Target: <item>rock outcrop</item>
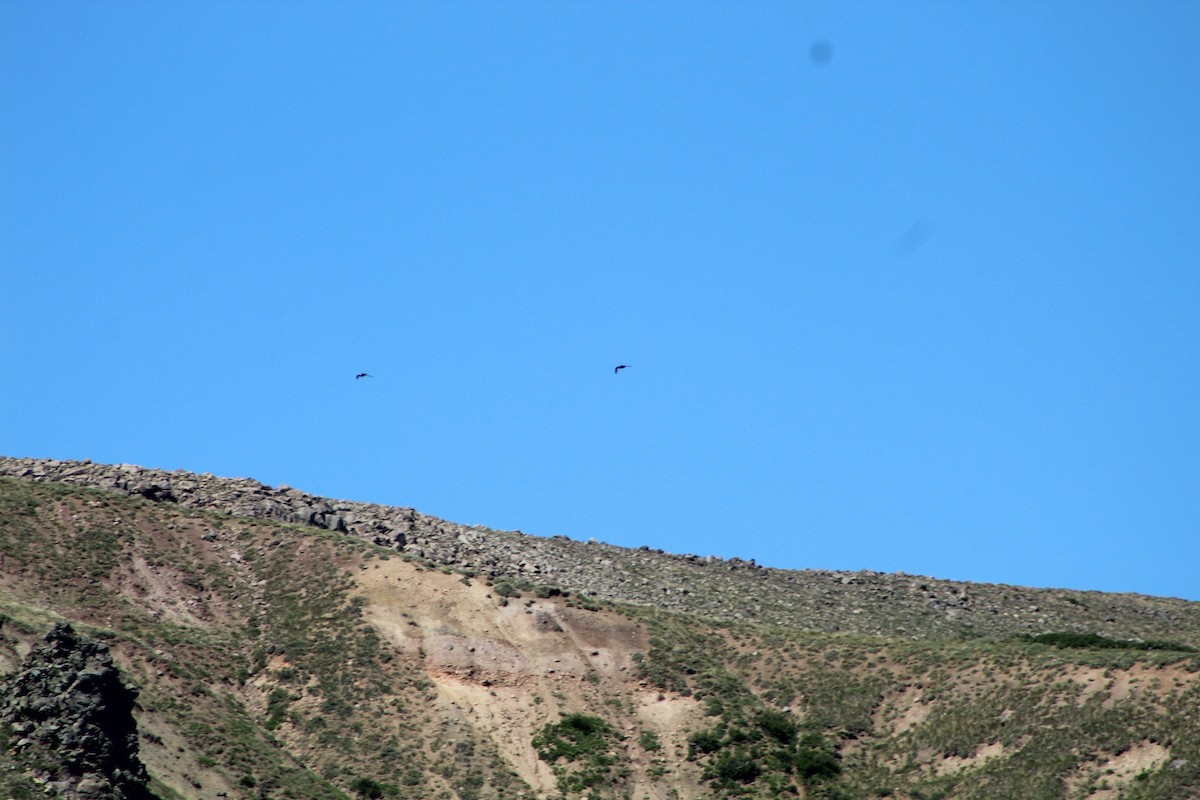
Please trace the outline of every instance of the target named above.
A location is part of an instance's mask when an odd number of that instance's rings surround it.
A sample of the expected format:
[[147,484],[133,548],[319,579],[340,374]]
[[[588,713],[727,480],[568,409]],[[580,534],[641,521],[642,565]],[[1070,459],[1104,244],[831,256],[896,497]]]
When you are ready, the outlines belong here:
[[31,651],[20,669],[0,685],[3,701],[0,707],[0,724],[10,726],[9,740],[20,762],[54,795],[75,800],[150,800],[147,771],[138,756],[137,726],[132,713],[137,691],[123,684],[106,645],[81,637],[67,623],[57,623],[42,643]]

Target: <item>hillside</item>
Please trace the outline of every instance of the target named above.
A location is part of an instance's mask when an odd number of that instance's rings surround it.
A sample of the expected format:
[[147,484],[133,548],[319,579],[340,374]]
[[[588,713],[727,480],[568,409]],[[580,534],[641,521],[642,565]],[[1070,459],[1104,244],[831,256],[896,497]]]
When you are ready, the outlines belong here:
[[732,621],[743,621],[788,628],[926,640],[1008,636],[1052,630],[1095,632],[1114,638],[1169,638],[1200,646],[1200,603],[1146,596],[958,582],[900,574],[771,569],[748,561],[618,547],[597,542],[579,542],[560,536],[545,538],[454,524],[408,509],[317,497],[286,486],[270,487],[250,479],[231,479],[118,465],[0,458],[0,476],[99,488],[192,509],[214,511],[238,517],[274,520],[345,533],[420,559],[486,575],[552,585],[604,599]]
[[[1200,791],[1200,604],[1162,598],[958,583],[904,575],[775,570],[752,564],[459,526],[405,509],[326,499],[253,481],[85,463],[0,458],[0,673],[18,677],[53,623],[65,621],[107,648],[126,681],[136,687],[140,754],[157,797],[648,798],[756,797],[901,798],[1195,798]],[[41,797],[57,766],[34,763],[11,730],[1,732],[0,794]]]

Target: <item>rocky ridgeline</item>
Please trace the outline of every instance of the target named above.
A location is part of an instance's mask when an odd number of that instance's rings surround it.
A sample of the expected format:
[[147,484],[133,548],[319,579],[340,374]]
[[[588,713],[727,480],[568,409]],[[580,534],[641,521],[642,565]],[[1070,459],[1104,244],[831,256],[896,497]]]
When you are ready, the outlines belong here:
[[149,800],[147,771],[138,756],[138,735],[133,713],[136,691],[123,684],[106,645],[79,637],[67,623],[57,623],[45,637],[44,643],[32,649],[20,669],[0,684],[3,696],[0,706],[0,724],[8,725],[10,743],[19,760],[47,790],[56,796],[81,800]]
[[272,487],[249,478],[222,478],[211,475],[143,468],[129,464],[106,465],[83,461],[63,461],[0,457],[0,475],[44,482],[69,484],[113,491],[143,497],[151,501],[172,503],[188,508],[214,511],[242,517],[267,519],[352,534],[385,546],[392,546],[434,560],[452,559],[455,539],[471,529],[418,513],[410,509],[350,501],[330,500],[284,486]]
[[752,621],[785,627],[926,639],[1063,631],[1097,632],[1115,638],[1172,640],[1200,646],[1200,603],[1163,598],[958,582],[902,574],[770,569],[745,560],[670,554],[648,548],[629,549],[592,541],[582,542],[559,536],[546,538],[454,524],[404,508],[318,497],[285,486],[273,487],[251,480],[88,462],[0,458],[0,476],[99,488],[197,509],[310,526],[353,535],[439,564],[477,571],[492,577],[517,579],[585,593],[599,598],[701,614],[715,619]]

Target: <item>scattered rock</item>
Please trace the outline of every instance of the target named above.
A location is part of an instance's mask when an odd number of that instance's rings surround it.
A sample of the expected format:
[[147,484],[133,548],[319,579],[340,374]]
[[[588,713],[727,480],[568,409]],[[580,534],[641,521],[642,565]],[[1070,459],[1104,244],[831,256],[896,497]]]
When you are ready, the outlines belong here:
[[[902,630],[919,631],[922,639],[987,636],[1002,637],[1041,631],[1098,631],[1117,638],[1180,639],[1179,630],[1200,630],[1200,603],[1132,595],[1109,595],[962,582],[870,571],[784,570],[765,568],[751,560],[666,554],[647,545],[632,549],[559,537],[544,538],[451,523],[405,508],[318,497],[286,486],[272,487],[248,478],[226,478],[121,465],[0,457],[0,477],[86,486],[202,510],[281,521],[345,533],[435,564],[473,570],[491,577],[520,579],[585,594],[597,599],[655,606],[725,620],[767,618],[782,626],[873,635]],[[287,546],[292,540],[284,530],[276,546]],[[750,572],[757,578],[752,585],[742,578]]]

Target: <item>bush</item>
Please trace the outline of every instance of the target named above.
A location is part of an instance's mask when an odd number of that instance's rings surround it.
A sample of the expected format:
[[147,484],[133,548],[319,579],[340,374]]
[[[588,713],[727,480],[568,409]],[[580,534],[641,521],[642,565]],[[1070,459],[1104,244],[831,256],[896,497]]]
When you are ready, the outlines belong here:
[[695,732],[689,736],[689,756],[694,757],[695,754],[707,754],[717,751],[722,746],[722,734],[718,729],[714,728]]
[[521,590],[508,581],[503,581],[495,584],[493,588],[496,594],[503,598],[520,598],[522,594]]
[[722,782],[748,784],[756,780],[761,773],[761,768],[755,759],[749,754],[741,750],[723,751],[717,758],[711,768],[711,776]]
[[[540,758],[552,764],[560,790],[565,793],[577,791],[622,779],[626,773],[615,772],[617,760],[611,749],[617,735],[616,730],[602,718],[576,713],[564,715],[559,722],[545,725],[533,738],[533,745]],[[565,765],[556,763],[561,759],[571,763]]]
[[[353,780],[350,785],[351,791],[363,798],[368,798],[372,800],[383,797],[390,787],[387,786],[367,777],[358,777]],[[392,795],[396,792],[390,792]]]
[[795,722],[787,713],[771,710],[766,710],[758,715],[758,726],[771,738],[784,745],[789,745],[797,739],[797,727]]
[[288,707],[293,698],[286,690],[276,687],[269,694],[267,705],[268,718],[263,725],[269,730],[275,730],[283,721]]
[[840,773],[841,768],[837,755],[825,739],[817,734],[809,734],[801,739],[794,760],[794,767],[797,775],[806,783],[835,777]]
[[610,724],[601,718],[577,713],[566,714],[558,723],[547,724],[533,739],[533,745],[542,760],[552,762],[560,758],[576,760],[583,756],[608,751],[610,740],[615,737],[615,731]]

